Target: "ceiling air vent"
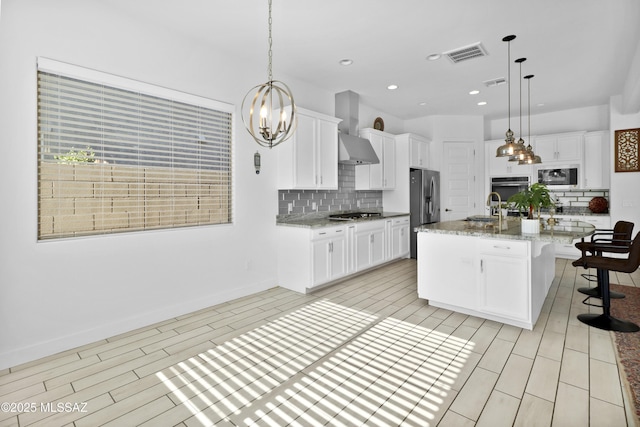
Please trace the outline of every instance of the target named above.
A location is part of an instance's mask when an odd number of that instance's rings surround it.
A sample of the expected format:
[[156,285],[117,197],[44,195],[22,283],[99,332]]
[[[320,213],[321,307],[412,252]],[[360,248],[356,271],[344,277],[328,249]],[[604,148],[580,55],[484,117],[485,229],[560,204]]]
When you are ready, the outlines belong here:
[[480,42],[474,44],[442,53],[447,56],[453,63],[457,63],[463,61],[479,57],[488,56],[486,51]]
[[487,87],[492,87],[501,85],[506,83],[506,78],[502,77],[498,78],[485,81],[482,83]]

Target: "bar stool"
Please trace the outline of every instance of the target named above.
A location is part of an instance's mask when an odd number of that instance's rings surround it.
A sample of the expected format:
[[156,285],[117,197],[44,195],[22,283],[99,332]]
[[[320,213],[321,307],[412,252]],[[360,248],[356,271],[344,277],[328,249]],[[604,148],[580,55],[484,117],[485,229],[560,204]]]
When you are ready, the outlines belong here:
[[[617,221],[613,229],[596,229],[589,242],[582,241],[575,244],[576,248],[583,252],[587,251],[595,255],[602,255],[603,252],[616,253],[620,254],[629,252],[629,247],[628,242],[631,240],[634,224],[626,221]],[[589,297],[582,302],[585,303],[591,297],[601,298],[599,285],[593,288],[587,287],[582,287],[577,290]],[[598,282],[597,276],[585,273],[581,276],[589,281]],[[616,292],[610,292],[610,297],[615,299],[624,298],[624,294]],[[580,259],[573,262],[572,265],[578,267],[583,265]]]
[[[600,255],[588,255],[588,251],[584,250],[581,259],[575,262],[579,261],[584,268],[595,268],[598,272],[598,286],[600,290],[602,301],[603,314],[581,314],[577,316],[580,321],[588,325],[605,330],[623,332],[635,332],[640,331],[640,327],[634,323],[612,317],[610,313],[610,307],[609,272],[613,271],[627,273],[631,273],[635,271],[640,264],[640,233],[637,233],[633,241],[627,241],[628,253],[628,258],[617,258],[607,257]],[[594,253],[600,252],[596,250]]]

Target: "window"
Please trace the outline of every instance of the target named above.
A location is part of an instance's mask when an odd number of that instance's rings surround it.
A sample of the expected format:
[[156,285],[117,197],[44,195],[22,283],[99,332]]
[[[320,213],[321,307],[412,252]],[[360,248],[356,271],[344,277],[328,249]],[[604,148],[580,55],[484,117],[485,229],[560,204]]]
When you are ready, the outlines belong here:
[[38,59],[38,240],[67,237],[227,223],[232,222],[232,139],[233,107],[223,103],[45,59]]

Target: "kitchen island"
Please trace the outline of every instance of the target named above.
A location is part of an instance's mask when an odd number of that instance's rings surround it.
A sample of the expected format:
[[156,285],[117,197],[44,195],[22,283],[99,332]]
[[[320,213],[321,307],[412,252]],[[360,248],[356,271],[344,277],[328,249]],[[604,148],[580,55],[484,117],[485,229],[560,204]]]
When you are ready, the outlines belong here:
[[429,301],[430,305],[508,324],[531,330],[535,325],[555,275],[555,258],[554,243],[569,243],[578,238],[586,237],[594,232],[595,227],[585,222],[571,221],[558,225],[545,225],[539,234],[521,234],[519,220],[508,220],[507,229],[499,230],[488,222],[487,226],[469,221],[450,221],[424,225],[416,228],[418,235],[418,296]]

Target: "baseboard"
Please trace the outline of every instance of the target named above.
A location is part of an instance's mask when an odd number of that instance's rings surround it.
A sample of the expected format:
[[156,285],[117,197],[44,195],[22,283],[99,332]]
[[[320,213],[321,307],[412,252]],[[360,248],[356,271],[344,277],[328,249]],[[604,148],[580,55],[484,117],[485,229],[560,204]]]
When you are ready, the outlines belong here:
[[254,294],[277,286],[273,281],[262,281],[246,287],[223,291],[218,293],[165,307],[157,310],[131,316],[94,328],[59,337],[20,348],[11,350],[0,354],[0,370],[9,368],[50,356],[88,344],[160,322],[232,300]]

